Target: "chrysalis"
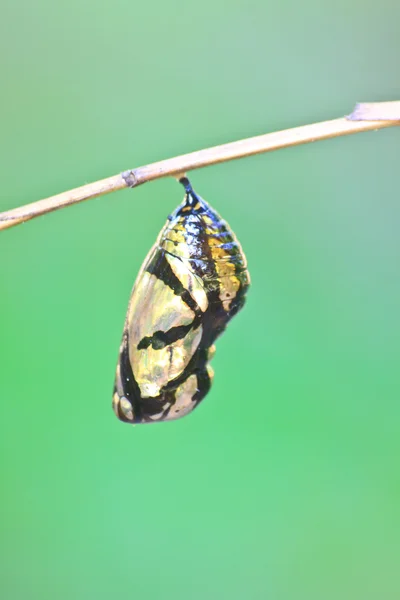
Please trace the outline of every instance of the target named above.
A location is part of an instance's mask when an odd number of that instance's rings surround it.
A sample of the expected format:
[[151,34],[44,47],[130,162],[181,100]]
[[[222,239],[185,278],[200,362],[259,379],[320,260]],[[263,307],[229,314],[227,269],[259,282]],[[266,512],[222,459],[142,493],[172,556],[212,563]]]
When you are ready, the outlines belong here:
[[141,423],[176,419],[189,413],[198,405],[210,389],[213,371],[208,364],[215,350],[213,343],[224,330],[231,318],[242,308],[250,280],[241,246],[226,222],[192,189],[187,177],[180,180],[186,191],[184,201],[168,219],[156,242],[143,263],[132,292],[124,327],[113,397],[113,409],[118,418],[128,423]]

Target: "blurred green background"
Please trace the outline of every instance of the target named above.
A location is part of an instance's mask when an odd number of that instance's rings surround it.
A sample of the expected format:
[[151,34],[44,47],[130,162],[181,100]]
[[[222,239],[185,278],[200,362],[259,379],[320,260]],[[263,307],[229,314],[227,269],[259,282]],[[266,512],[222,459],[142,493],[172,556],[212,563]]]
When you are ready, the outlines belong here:
[[[300,147],[193,172],[193,186],[229,221],[247,254],[252,280],[247,306],[217,343],[214,388],[197,412],[177,422],[133,428],[118,421],[111,411],[111,396],[118,350],[129,294],[140,265],[168,215],[184,196],[174,179],[162,180],[57,212],[0,234],[0,436],[2,468],[0,506],[0,596],[6,600],[171,599],[394,599],[399,597],[400,517],[400,350],[399,131],[394,128]],[[356,101],[399,100],[400,5],[396,1],[306,2],[126,2],[2,0],[0,11],[0,145],[2,180],[0,210],[6,210],[139,165],[219,143],[348,114]]]

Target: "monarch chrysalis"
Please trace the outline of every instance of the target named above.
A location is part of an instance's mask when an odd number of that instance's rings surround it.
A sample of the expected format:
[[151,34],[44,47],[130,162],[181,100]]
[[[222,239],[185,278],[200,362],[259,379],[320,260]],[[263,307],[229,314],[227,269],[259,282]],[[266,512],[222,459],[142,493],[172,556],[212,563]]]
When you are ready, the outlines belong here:
[[226,222],[193,190],[188,179],[184,177],[179,181],[185,186],[186,194],[183,202],[168,219],[155,244],[144,261],[132,291],[123,332],[113,398],[113,408],[118,418],[128,423],[140,423],[176,419],[192,411],[209,391],[214,370],[207,364],[215,350],[214,341],[222,333],[230,319],[242,308],[250,280],[241,246]]

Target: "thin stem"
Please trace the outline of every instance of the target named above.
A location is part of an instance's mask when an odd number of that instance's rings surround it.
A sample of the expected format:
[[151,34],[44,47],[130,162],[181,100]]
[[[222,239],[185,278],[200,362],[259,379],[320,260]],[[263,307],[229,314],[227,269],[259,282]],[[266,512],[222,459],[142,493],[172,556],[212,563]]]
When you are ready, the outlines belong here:
[[135,187],[149,181],[168,176],[180,177],[188,171],[231,160],[325,139],[400,125],[400,101],[393,102],[366,104],[358,104],[354,112],[348,117],[307,125],[237,141],[164,160],[121,173],[21,207],[0,213],[0,230],[9,228],[39,216],[64,207],[128,187]]

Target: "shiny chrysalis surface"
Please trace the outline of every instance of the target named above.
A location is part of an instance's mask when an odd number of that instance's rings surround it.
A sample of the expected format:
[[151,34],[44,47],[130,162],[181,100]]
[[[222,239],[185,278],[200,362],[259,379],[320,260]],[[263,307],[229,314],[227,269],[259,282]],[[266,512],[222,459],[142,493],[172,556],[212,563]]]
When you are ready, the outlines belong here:
[[181,178],[186,194],[183,202],[168,219],[155,244],[144,261],[132,291],[123,332],[113,398],[113,408],[118,418],[128,423],[142,423],[176,419],[189,413],[198,405],[210,389],[213,371],[208,363],[215,350],[213,343],[224,330],[231,318],[242,308],[250,281],[244,254],[238,241],[226,222],[200,197],[194,192],[187,178]]

